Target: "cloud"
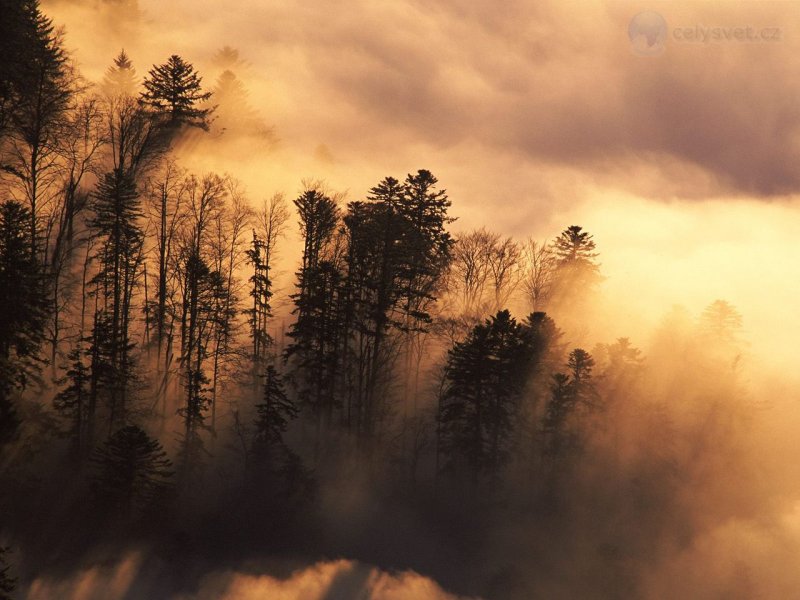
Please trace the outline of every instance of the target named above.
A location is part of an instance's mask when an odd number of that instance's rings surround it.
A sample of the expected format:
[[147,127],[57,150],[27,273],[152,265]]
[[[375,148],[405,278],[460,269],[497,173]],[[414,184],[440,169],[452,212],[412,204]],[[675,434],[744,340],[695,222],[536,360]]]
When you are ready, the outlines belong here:
[[202,591],[196,596],[186,597],[185,600],[258,600],[266,597],[276,600],[328,600],[347,599],[370,600],[399,600],[410,598],[421,600],[459,600],[456,596],[447,593],[429,579],[412,572],[392,574],[351,561],[340,560],[318,563],[305,569],[296,571],[287,579],[280,579],[266,575],[252,575],[240,573],[216,574],[211,576],[201,585]]
[[64,600],[118,600],[150,597],[154,594],[175,600],[260,600],[264,598],[275,600],[399,600],[410,598],[417,600],[459,600],[459,597],[447,593],[431,580],[411,571],[391,573],[352,561],[344,560],[321,562],[294,571],[286,578],[248,572],[228,571],[216,571],[208,574],[195,584],[198,590],[194,593],[173,595],[158,587],[158,583],[151,583],[151,589],[144,591],[133,586],[137,577],[141,580],[151,579],[142,568],[140,554],[130,554],[117,563],[93,566],[73,573],[66,578],[44,577],[34,580],[27,591],[26,600],[43,600],[57,598]]
[[[768,198],[795,193],[800,186],[798,125],[798,40],[789,29],[797,10],[790,2],[729,7],[689,2],[671,3],[660,8],[670,28],[664,55],[643,58],[632,53],[626,26],[639,7],[624,2],[536,4],[514,0],[497,12],[492,4],[452,0],[432,6],[417,0],[400,3],[352,0],[334,5],[329,2],[279,4],[239,0],[235,10],[221,10],[217,2],[178,0],[167,5],[141,0],[142,20],[126,34],[97,40],[88,28],[86,15],[70,3],[52,3],[53,16],[66,24],[81,64],[96,78],[120,44],[129,48],[143,75],[148,65],[178,51],[203,65],[224,43],[237,46],[250,64],[246,77],[254,103],[277,128],[294,165],[335,177],[345,187],[361,191],[369,185],[354,183],[364,172],[395,173],[425,166],[447,174],[470,207],[479,206],[480,196],[497,187],[527,189],[546,204],[564,202],[561,191],[577,179],[648,196],[697,198],[740,195]],[[782,27],[779,41],[692,43],[675,40],[676,28],[695,27]],[[339,162],[340,170],[314,160],[314,149],[324,143]],[[468,169],[486,182],[477,189],[457,184]]]

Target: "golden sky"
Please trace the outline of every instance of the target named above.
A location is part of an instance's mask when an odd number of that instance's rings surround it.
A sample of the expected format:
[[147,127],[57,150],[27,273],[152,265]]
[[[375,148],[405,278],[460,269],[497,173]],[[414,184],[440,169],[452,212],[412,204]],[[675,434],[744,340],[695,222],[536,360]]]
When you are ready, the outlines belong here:
[[[67,42],[87,78],[97,80],[120,48],[124,46],[141,75],[174,52],[194,62],[211,86],[220,72],[211,59],[224,44],[237,48],[244,63],[234,70],[250,91],[250,100],[282,141],[275,150],[258,149],[245,140],[222,140],[213,154],[186,148],[183,163],[197,171],[227,171],[244,181],[255,201],[280,190],[293,197],[303,178],[317,178],[355,200],[385,175],[400,177],[421,167],[432,170],[451,194],[457,229],[485,226],[518,237],[549,238],[569,224],[580,224],[595,235],[606,277],[607,319],[594,335],[641,337],[676,302],[696,313],[716,298],[726,298],[740,309],[755,350],[779,354],[791,365],[794,338],[800,327],[795,306],[800,286],[800,211],[796,196],[800,183],[800,4],[792,2],[563,2],[447,0],[443,2],[358,0],[303,2],[264,2],[260,0],[139,0],[139,17],[125,20],[115,11],[120,2],[48,0],[44,8],[67,29]],[[667,24],[664,50],[658,57],[634,53],[627,26],[642,11],[657,11]],[[747,28],[769,39],[735,40],[734,29]],[[685,38],[716,28],[722,40],[690,41]]]

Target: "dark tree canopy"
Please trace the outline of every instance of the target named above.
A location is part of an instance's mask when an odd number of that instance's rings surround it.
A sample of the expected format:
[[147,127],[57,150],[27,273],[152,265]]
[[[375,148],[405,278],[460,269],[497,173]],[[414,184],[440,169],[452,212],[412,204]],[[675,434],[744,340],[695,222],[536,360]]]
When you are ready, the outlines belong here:
[[554,305],[563,309],[573,309],[567,312],[582,312],[597,286],[603,279],[596,259],[598,255],[595,251],[596,245],[591,234],[583,230],[581,226],[573,225],[564,230],[553,242],[550,249],[553,257],[553,274],[550,295]]
[[11,575],[11,567],[8,563],[7,556],[10,552],[10,549],[6,547],[0,547],[0,600],[13,600],[12,593],[16,588],[17,579]]
[[275,448],[283,444],[283,434],[287,429],[290,421],[298,416],[298,410],[294,403],[287,396],[281,377],[273,366],[269,365],[266,370],[264,381],[264,389],[262,402],[257,405],[257,417],[255,425],[255,436],[253,446],[253,452],[257,460],[268,461]]
[[28,226],[30,211],[18,202],[9,200],[0,204],[0,307],[0,369],[4,375],[0,380],[8,393],[10,386],[24,386],[36,369],[38,362],[37,353],[43,337],[43,327],[46,318],[44,284],[38,263],[29,253],[30,237]]
[[169,479],[172,475],[171,464],[159,442],[147,435],[145,431],[135,425],[129,425],[117,431],[96,451],[94,459],[97,469],[94,480],[97,492],[101,500],[130,514],[154,507],[163,497],[169,486]]
[[552,376],[551,393],[542,422],[542,430],[544,437],[544,454],[554,459],[564,458],[580,450],[580,436],[577,420],[581,413],[588,413],[598,409],[598,396],[592,374],[595,363],[594,358],[585,350],[578,348],[570,352],[566,365],[568,373],[557,373]]
[[475,481],[482,474],[495,474],[508,458],[518,410],[518,401],[526,383],[531,357],[531,336],[527,327],[516,322],[508,311],[501,311],[473,329],[465,341],[455,345],[449,353],[446,375],[447,385],[442,398],[439,418],[442,440],[441,451],[449,458],[448,467],[458,470],[459,465],[466,466]]
[[187,125],[207,130],[210,122],[210,116],[213,111],[213,107],[202,108],[201,106],[211,98],[212,92],[203,91],[201,84],[202,80],[192,65],[177,55],[172,55],[165,64],[153,66],[143,83],[145,90],[141,96],[142,103],[158,114],[165,116],[168,124],[172,126]]
[[585,231],[581,226],[573,225],[562,231],[558,238],[553,242],[553,249],[559,263],[563,264],[574,263],[581,263],[587,267],[596,268],[594,264],[594,259],[599,255],[594,251],[596,246],[592,235]]
[[79,458],[87,441],[88,431],[88,419],[91,373],[90,369],[84,362],[83,351],[80,346],[76,346],[67,356],[69,362],[65,377],[59,382],[67,385],[54,397],[53,406],[66,422],[67,429],[64,433],[70,440],[74,455]]

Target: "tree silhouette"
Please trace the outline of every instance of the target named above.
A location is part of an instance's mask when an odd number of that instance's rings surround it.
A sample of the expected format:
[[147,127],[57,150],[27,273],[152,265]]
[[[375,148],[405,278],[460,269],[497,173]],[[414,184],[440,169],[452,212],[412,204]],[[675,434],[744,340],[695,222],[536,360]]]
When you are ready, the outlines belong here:
[[152,508],[162,499],[169,486],[169,479],[172,475],[171,463],[158,441],[148,436],[146,432],[136,425],[129,425],[114,433],[95,453],[93,460],[97,468],[94,478],[95,488],[99,498],[115,508],[121,509],[128,516]]
[[589,412],[599,408],[598,397],[592,376],[592,372],[595,362],[592,356],[583,349],[577,348],[570,352],[566,366],[570,374],[560,373],[554,374],[551,386],[551,396],[548,402],[542,422],[545,455],[553,459],[563,458],[580,449],[580,432],[576,421],[580,411]]
[[262,209],[257,216],[258,230],[254,229],[252,245],[245,253],[252,270],[249,280],[252,305],[245,313],[248,318],[252,348],[253,375],[256,379],[262,374],[266,365],[265,361],[272,342],[268,329],[268,324],[271,317],[271,300],[273,295],[272,282],[272,274],[278,240],[283,234],[290,215],[283,196],[279,194],[265,201]]
[[465,466],[475,483],[482,474],[495,475],[508,459],[519,405],[519,399],[526,382],[531,352],[529,330],[519,323],[505,310],[475,327],[465,341],[455,345],[449,352],[446,373],[446,385],[438,418],[441,451],[448,459],[445,469],[457,470]]
[[294,202],[298,211],[304,243],[301,267],[297,274],[297,292],[292,296],[295,306],[296,320],[288,334],[292,341],[285,351],[285,358],[289,363],[291,377],[301,403],[308,405],[316,417],[319,427],[324,417],[330,417],[336,402],[334,389],[337,366],[337,348],[338,312],[336,306],[337,293],[342,276],[335,257],[335,235],[339,220],[339,210],[334,200],[318,189],[311,188],[302,193]]
[[22,2],[20,18],[23,32],[17,60],[13,61],[8,117],[10,140],[3,169],[17,178],[17,187],[28,203],[29,248],[32,258],[44,263],[41,225],[45,222],[45,211],[58,191],[56,174],[61,165],[58,159],[68,109],[75,92],[75,78],[62,45],[61,33],[57,31],[51,20],[42,13],[38,0]]
[[6,556],[10,553],[10,549],[7,547],[0,547],[0,600],[13,600],[12,593],[16,588],[17,579],[10,574],[11,567],[8,563]]
[[164,115],[171,127],[186,125],[208,130],[213,108],[200,108],[200,104],[209,100],[213,92],[203,92],[201,85],[202,81],[192,65],[177,55],[172,55],[165,64],[153,66],[143,83],[145,90],[141,96],[141,102],[158,114]]
[[592,380],[592,372],[595,365],[594,358],[586,351],[580,348],[577,348],[570,352],[567,363],[571,378],[571,385],[573,392],[575,401],[583,404],[587,406],[595,406],[596,402],[596,395]]
[[581,227],[574,225],[564,230],[553,242],[551,246],[554,262],[554,269],[550,295],[552,302],[562,307],[577,309],[581,308],[589,298],[589,294],[602,279],[596,259],[598,255],[595,251],[596,246],[592,236]]
[[39,368],[38,352],[43,338],[42,332],[46,317],[43,283],[38,262],[29,253],[29,232],[27,228],[30,211],[18,202],[9,200],[0,204],[0,390],[0,447],[13,437],[20,420],[10,398],[14,388],[24,389]]
[[743,321],[740,313],[727,301],[718,299],[705,308],[700,318],[700,325],[701,331],[716,341],[723,342],[735,342],[741,330]]
[[579,264],[588,269],[595,270],[594,259],[598,256],[594,251],[596,247],[591,235],[579,226],[573,225],[564,230],[553,243],[553,250],[560,265],[567,264]]
[[64,378],[59,382],[68,384],[55,397],[53,403],[55,408],[67,422],[68,428],[65,434],[70,438],[71,447],[76,458],[80,458],[87,443],[88,429],[90,389],[91,373],[89,367],[84,364],[82,347],[78,345],[71,351],[67,357],[70,362]]
[[621,337],[613,344],[601,346],[606,358],[606,364],[602,376],[604,389],[608,390],[608,395],[612,396],[630,392],[630,387],[641,374],[644,361],[641,351],[632,345],[628,337]]
[[572,414],[575,404],[575,397],[570,383],[569,376],[563,373],[557,373],[553,375],[551,387],[551,394],[542,423],[543,434],[545,438],[544,451],[545,456],[552,458],[559,458],[577,446],[576,434],[567,428],[568,420]]
[[450,269],[450,287],[462,296],[463,312],[470,317],[480,316],[488,311],[497,311],[507,304],[521,279],[521,266],[522,248],[509,237],[504,238],[483,228],[467,233],[458,238],[453,248]]
[[[102,176],[93,198],[93,216],[89,223],[99,241],[99,246],[96,258],[100,268],[94,279],[99,303],[95,319],[102,322],[99,326],[105,330],[106,337],[101,342],[107,354],[94,352],[95,358],[104,358],[107,377],[103,382],[109,406],[109,430],[113,431],[126,422],[128,407],[128,398],[133,370],[131,327],[131,312],[133,292],[141,276],[143,233],[139,222],[143,215],[136,185],[130,173],[117,169]],[[99,364],[94,362],[92,369],[99,369]]]
[[[400,279],[399,291],[406,320],[402,327],[411,331],[423,328],[430,323],[428,308],[435,299],[435,288],[449,263],[454,242],[445,226],[455,220],[446,214],[451,203],[445,190],[437,189],[438,180],[430,171],[422,169],[415,174],[409,174],[403,183],[402,194],[396,209],[400,217],[406,221],[404,251],[399,271]],[[392,196],[386,202],[396,202]]]
[[9,200],[0,204],[0,305],[4,306],[0,318],[0,361],[6,363],[13,357],[20,366],[14,379],[21,383],[30,370],[41,341],[41,330],[44,322],[45,312],[40,268],[28,251],[29,233],[25,228],[31,212],[17,201]]
[[536,311],[542,311],[546,306],[551,295],[556,261],[553,251],[547,243],[539,243],[529,237],[523,247],[523,261],[522,286],[530,304],[531,310]]
[[214,112],[214,130],[228,134],[256,136],[264,139],[269,142],[277,141],[273,129],[265,121],[251,104],[249,98],[249,93],[239,77],[231,69],[226,69],[218,76],[213,89],[213,94],[216,104]]
[[274,457],[276,447],[283,445],[282,435],[286,431],[289,421],[297,417],[298,410],[294,403],[290,401],[286,394],[281,378],[273,366],[269,365],[266,370],[264,384],[263,401],[256,406],[257,412],[257,418],[255,424],[255,434],[253,442],[253,454],[256,462],[268,465]]
[[180,362],[183,374],[186,401],[179,410],[184,422],[184,428],[181,453],[181,466],[187,474],[197,469],[204,450],[201,431],[207,428],[205,421],[206,413],[212,402],[213,389],[208,388],[209,380],[206,362],[209,356],[209,344],[218,330],[227,326],[231,313],[225,308],[228,292],[228,283],[222,273],[211,265],[212,258],[209,251],[213,224],[223,218],[224,204],[229,198],[229,189],[225,179],[210,173],[201,180],[191,176],[187,182],[187,221],[178,262],[180,271],[182,296],[181,303],[181,347]]
[[240,57],[238,49],[226,45],[216,51],[212,58],[212,62],[214,66],[224,70],[235,68],[244,64]]
[[103,88],[106,94],[113,96],[129,96],[133,95],[136,89],[138,82],[135,69],[132,62],[123,48],[113,62],[113,65],[108,68],[103,79]]

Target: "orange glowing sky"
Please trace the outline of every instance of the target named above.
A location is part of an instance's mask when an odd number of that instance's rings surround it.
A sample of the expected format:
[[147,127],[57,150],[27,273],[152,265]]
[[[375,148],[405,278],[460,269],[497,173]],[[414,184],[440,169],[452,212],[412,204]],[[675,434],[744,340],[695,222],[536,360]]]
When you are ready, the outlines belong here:
[[[87,79],[96,80],[123,45],[141,74],[173,52],[194,61],[210,85],[218,76],[210,58],[223,44],[237,48],[246,64],[237,69],[254,105],[275,129],[281,144],[271,151],[250,148],[247,141],[231,140],[211,157],[187,148],[182,162],[192,170],[229,172],[243,181],[256,201],[279,190],[293,196],[302,178],[317,177],[354,200],[385,175],[399,176],[422,167],[433,171],[450,193],[459,230],[482,225],[518,237],[550,237],[569,224],[581,224],[595,235],[603,265],[608,320],[593,335],[642,337],[674,303],[683,304],[695,314],[716,298],[729,299],[745,316],[746,332],[756,354],[770,354],[778,367],[796,363],[793,339],[800,328],[796,302],[800,278],[800,205],[795,197],[800,186],[800,4],[785,2],[636,2],[539,2],[511,0],[498,10],[495,3],[457,0],[443,2],[354,0],[293,3],[202,0],[140,1],[140,21],[123,25],[93,0],[82,3],[48,0],[44,8],[67,29],[67,42]],[[632,17],[643,10],[657,10],[669,24],[665,52],[646,58],[633,53],[626,29]],[[676,40],[674,30],[697,27],[778,27],[779,39],[770,41],[693,43]]]

